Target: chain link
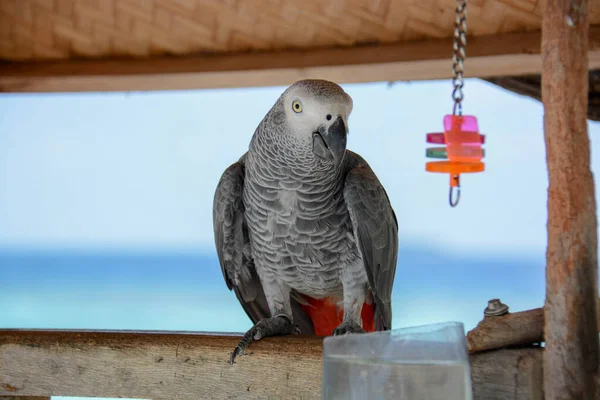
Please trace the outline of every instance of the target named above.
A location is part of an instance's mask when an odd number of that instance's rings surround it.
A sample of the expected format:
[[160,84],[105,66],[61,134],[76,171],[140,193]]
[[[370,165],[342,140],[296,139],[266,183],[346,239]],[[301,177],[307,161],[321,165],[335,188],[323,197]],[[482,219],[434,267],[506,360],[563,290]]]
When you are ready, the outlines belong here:
[[457,0],[456,14],[453,43],[453,66],[452,70],[453,78],[453,83],[454,89],[452,94],[454,101],[453,115],[462,115],[462,102],[464,98],[463,90],[464,82],[463,76],[464,68],[464,61],[466,57],[466,51],[467,15],[467,0]]

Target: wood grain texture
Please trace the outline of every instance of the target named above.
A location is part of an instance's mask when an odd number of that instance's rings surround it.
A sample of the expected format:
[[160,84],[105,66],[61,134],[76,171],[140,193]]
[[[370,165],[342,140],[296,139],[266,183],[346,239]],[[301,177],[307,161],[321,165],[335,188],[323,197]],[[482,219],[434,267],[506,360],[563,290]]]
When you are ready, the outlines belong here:
[[50,397],[30,396],[0,396],[0,400],[51,400],[51,398]]
[[539,348],[516,350],[501,350],[470,355],[474,399],[489,400],[514,400],[518,399],[543,400],[543,350]]
[[[269,338],[253,344],[252,355],[242,356],[234,366],[228,364],[229,353],[237,343],[239,336],[194,334],[190,333],[61,331],[34,331],[0,330],[0,396],[42,396],[47,395],[165,399],[320,399],[322,374],[322,339],[315,337],[297,337]],[[540,379],[535,361],[541,358],[542,349],[515,349],[471,355],[472,375],[476,400],[502,399],[531,400]]]
[[[313,0],[293,1],[271,0],[35,0],[1,0],[0,5],[0,59],[38,61],[52,59],[61,59],[188,55],[206,52],[224,52],[263,51],[348,46],[369,43],[388,43],[436,38],[452,37],[456,3],[454,0],[339,0],[333,1]],[[541,30],[541,1],[523,0],[478,0],[469,3],[469,34],[474,36]],[[591,2],[591,20],[600,23],[600,2]]]
[[500,316],[486,317],[472,330],[468,332],[467,338],[468,352],[473,353],[503,348],[508,346],[523,345],[543,342],[544,314],[544,308],[538,308],[531,310],[507,314]]
[[590,166],[590,147],[587,125],[588,91],[588,0],[545,0],[542,30],[543,71],[542,76],[542,98],[544,105],[544,126],[547,164],[549,177],[548,202],[545,325],[544,381],[546,397],[550,399],[573,400],[595,399],[599,358],[599,343],[596,305],[598,294],[597,221],[594,181]]
[[[292,393],[294,398],[319,398],[321,391],[321,339],[290,337],[285,340],[263,340],[253,346],[253,355],[242,357],[234,366],[228,365],[229,355],[240,337],[230,336],[203,336],[184,334],[89,332],[68,333],[64,332],[42,332],[16,333],[2,332],[0,336],[0,395],[41,395],[122,397],[158,399],[210,399],[241,398],[248,399],[285,398]],[[6,391],[7,385],[15,389],[11,392]]]
[[[449,79],[451,75],[451,59],[448,55],[453,43],[448,38],[395,44],[360,46],[356,47],[267,52],[256,52],[220,55],[216,54],[179,57],[167,57],[132,59],[62,61],[43,63],[0,63],[0,92],[68,92],[91,91],[170,90],[288,85],[305,78],[320,78],[342,83],[415,80]],[[469,38],[465,77],[487,77],[541,73],[541,32],[526,32],[491,36]],[[590,36],[594,38],[589,59],[589,69],[600,68],[600,25],[590,28]]]

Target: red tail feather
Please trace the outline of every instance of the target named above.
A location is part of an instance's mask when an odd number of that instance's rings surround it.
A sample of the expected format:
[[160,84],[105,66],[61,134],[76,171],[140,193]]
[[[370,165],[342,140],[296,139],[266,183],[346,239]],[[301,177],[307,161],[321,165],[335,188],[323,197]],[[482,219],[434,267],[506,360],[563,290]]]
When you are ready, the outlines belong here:
[[[307,296],[303,296],[309,304],[301,306],[303,310],[312,320],[316,336],[327,336],[331,335],[334,329],[342,323],[343,317],[343,310],[337,308],[336,301],[331,298],[317,299]],[[364,303],[361,314],[363,326],[363,329],[368,332],[374,332],[374,303],[369,304]]]

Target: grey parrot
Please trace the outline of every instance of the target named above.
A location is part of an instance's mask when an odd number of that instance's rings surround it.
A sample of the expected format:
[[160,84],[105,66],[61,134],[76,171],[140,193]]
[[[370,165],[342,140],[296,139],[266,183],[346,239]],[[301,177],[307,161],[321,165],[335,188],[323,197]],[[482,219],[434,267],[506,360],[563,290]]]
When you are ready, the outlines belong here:
[[218,183],[214,197],[213,220],[215,245],[223,275],[228,288],[234,292],[245,311],[255,325],[246,333],[230,356],[231,364],[253,342],[272,335],[306,334],[323,336],[386,330],[391,328],[391,297],[398,255],[398,223],[387,194],[374,172],[361,156],[347,149],[348,119],[353,107],[353,100],[338,84],[323,80],[301,80],[288,87],[265,116],[255,131],[247,152],[225,170]]

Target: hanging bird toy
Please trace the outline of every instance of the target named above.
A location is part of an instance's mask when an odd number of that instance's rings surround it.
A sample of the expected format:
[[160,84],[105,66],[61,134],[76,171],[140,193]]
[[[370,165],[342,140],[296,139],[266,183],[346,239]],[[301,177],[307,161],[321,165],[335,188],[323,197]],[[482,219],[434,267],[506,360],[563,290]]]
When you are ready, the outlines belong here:
[[[456,16],[453,45],[454,50],[453,57],[453,83],[454,89],[452,94],[454,101],[453,114],[444,116],[443,120],[444,128],[444,133],[430,133],[426,135],[426,142],[445,146],[426,148],[426,158],[447,159],[447,161],[426,162],[426,171],[437,173],[448,173],[450,177],[449,203],[453,208],[457,205],[460,198],[460,174],[482,172],[485,168],[485,164],[481,161],[484,156],[482,145],[485,141],[485,136],[479,133],[477,120],[476,116],[462,115],[463,85],[464,62],[466,55],[466,39],[467,23],[466,0],[457,0]],[[456,197],[453,195],[456,189]]]

